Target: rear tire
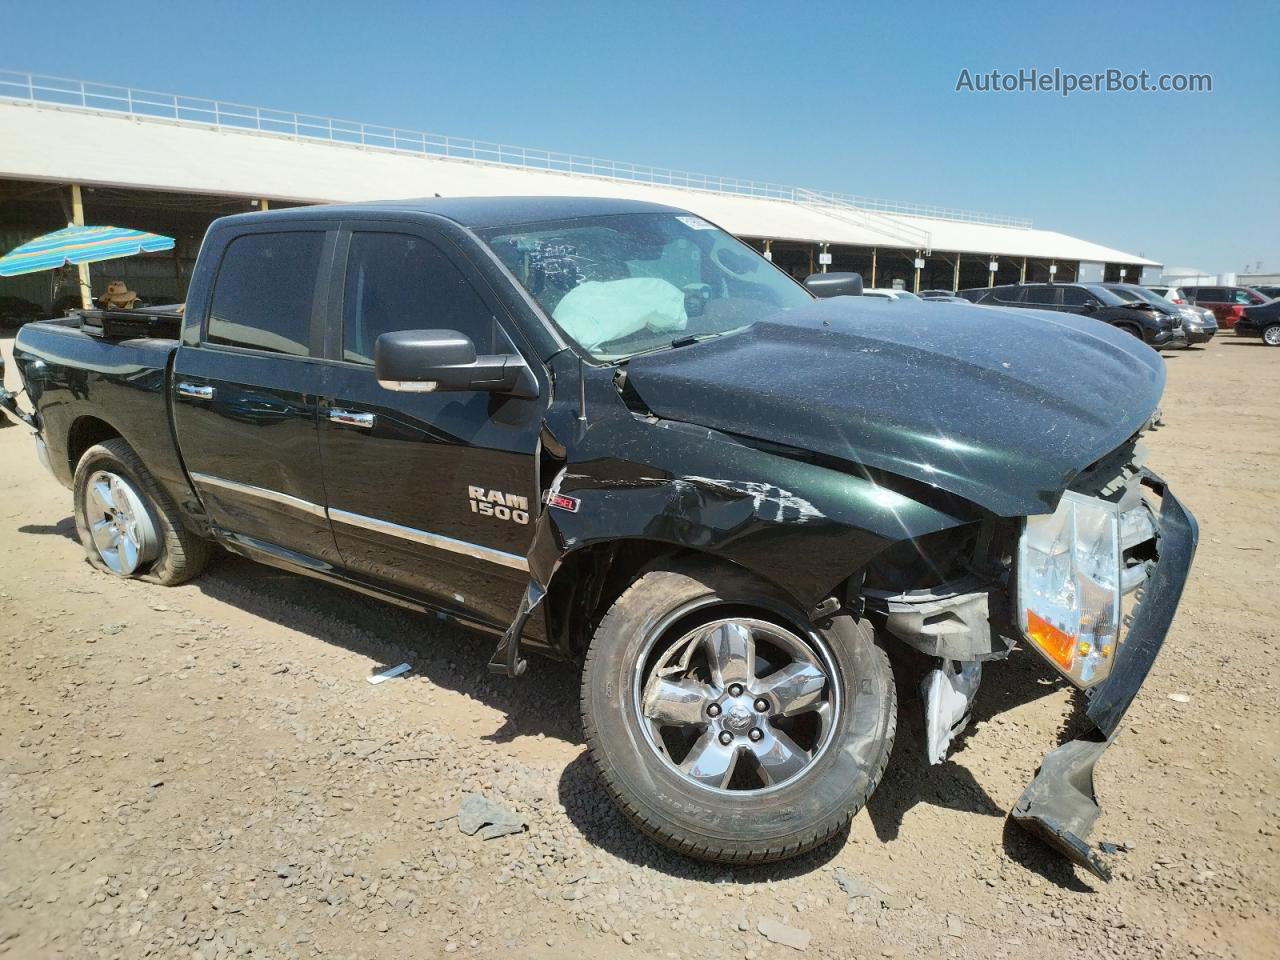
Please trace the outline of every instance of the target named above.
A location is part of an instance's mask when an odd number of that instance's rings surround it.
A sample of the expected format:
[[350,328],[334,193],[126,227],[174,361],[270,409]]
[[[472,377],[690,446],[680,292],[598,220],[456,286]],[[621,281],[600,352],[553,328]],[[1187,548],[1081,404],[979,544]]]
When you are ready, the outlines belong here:
[[1273,347],[1280,347],[1280,324],[1273,324],[1264,328],[1262,332],[1262,340],[1265,345]]
[[118,437],[95,445],[85,452],[76,468],[73,483],[76,528],[90,564],[104,572],[126,578],[140,578],[166,585],[177,585],[201,574],[209,559],[212,545],[183,527],[177,507],[128,443]]
[[[693,563],[644,574],[614,603],[593,637],[585,662],[581,698],[584,727],[591,757],[622,810],[640,829],[670,849],[701,859],[733,863],[763,863],[794,857],[843,832],[881,780],[896,732],[896,691],[887,656],[875,642],[869,625],[844,615],[814,625],[765,584],[736,569]],[[750,651],[738,673],[716,638],[738,637]],[[784,673],[791,678],[784,688],[777,679]]]

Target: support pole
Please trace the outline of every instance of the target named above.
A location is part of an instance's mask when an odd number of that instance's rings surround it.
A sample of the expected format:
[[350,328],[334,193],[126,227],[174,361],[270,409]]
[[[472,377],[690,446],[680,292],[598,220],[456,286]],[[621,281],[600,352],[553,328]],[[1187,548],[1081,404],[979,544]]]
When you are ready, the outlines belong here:
[[874,288],[876,287],[877,267],[877,260],[878,248],[873,246],[872,251],[871,274],[869,287]]
[[957,253],[954,265],[953,274],[953,293],[959,289],[960,269],[960,263],[961,257],[959,253]]
[[270,209],[269,202],[268,198],[260,198],[258,202],[260,211],[265,211]]
[[1020,282],[1025,284],[1027,275],[1027,258],[1023,256],[1021,263]]
[[[913,293],[919,294],[920,286],[921,270],[919,266],[916,266],[914,272],[914,282]],[[921,259],[919,250],[916,250],[915,262],[917,262]]]
[[[77,264],[77,269],[82,309],[89,310],[92,306],[92,298],[88,264]],[[74,183],[70,185],[72,206],[72,226],[85,226],[81,188],[79,184]]]
[[773,257],[771,247],[771,239],[766,239],[763,241],[764,245],[763,256],[772,263]]
[[825,242],[822,245],[821,255],[822,254],[821,272],[825,274],[829,269],[828,264],[825,262],[826,258],[829,254],[829,244]]
[[817,272],[815,268],[814,248],[811,246],[809,249],[809,275],[812,275]]

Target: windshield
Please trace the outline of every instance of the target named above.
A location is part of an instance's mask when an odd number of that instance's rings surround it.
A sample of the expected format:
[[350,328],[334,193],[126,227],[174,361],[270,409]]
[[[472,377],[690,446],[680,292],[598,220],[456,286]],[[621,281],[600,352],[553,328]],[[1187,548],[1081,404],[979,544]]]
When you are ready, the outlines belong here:
[[614,362],[690,340],[740,330],[769,315],[808,304],[813,299],[805,289],[745,244],[694,215],[661,212],[613,215],[490,229],[479,234],[565,335],[590,358]]
[[1129,302],[1136,302],[1146,300],[1135,290],[1123,287],[1109,287],[1108,290],[1124,301]]
[[1133,302],[1140,299],[1132,294],[1126,295],[1117,295],[1121,291],[1094,285],[1087,285],[1086,289],[1103,304],[1109,306],[1118,306],[1125,302]]

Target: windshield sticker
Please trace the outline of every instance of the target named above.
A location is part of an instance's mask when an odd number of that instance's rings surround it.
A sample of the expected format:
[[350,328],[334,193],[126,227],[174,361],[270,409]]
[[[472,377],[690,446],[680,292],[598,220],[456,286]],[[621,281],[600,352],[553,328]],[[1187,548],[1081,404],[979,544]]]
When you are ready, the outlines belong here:
[[712,230],[716,229],[714,225],[698,217],[681,215],[676,217],[677,220],[695,230]]

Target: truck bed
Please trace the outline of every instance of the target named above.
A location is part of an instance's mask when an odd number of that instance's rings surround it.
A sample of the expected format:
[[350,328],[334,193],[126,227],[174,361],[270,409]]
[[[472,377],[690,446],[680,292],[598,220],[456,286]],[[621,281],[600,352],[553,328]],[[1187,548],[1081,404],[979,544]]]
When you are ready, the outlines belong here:
[[167,385],[178,340],[172,337],[141,337],[114,339],[90,334],[83,328],[84,318],[75,315],[66,318],[28,323],[20,329],[14,345],[15,363],[27,392],[26,407],[38,409],[43,433],[48,439],[50,467],[56,478],[67,487],[71,485],[75,466],[84,450],[103,436],[120,435],[130,443],[157,478],[179,502],[192,496],[174,440]]

